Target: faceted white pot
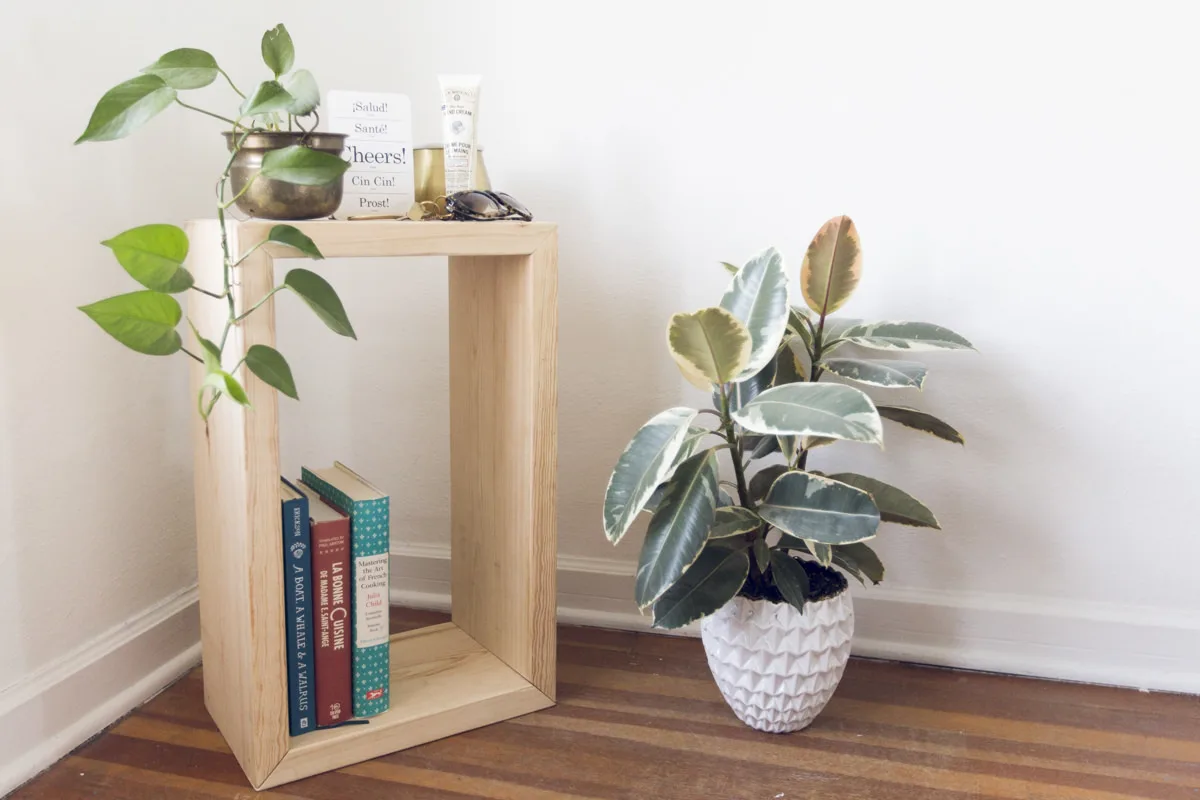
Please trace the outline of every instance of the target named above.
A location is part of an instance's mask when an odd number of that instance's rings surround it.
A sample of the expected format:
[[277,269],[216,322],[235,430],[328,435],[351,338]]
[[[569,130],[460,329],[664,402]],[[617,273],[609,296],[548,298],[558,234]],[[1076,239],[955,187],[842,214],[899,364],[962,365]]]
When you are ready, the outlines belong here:
[[831,698],[841,678],[849,656],[854,622],[852,602],[848,590],[833,598],[806,604],[803,615],[791,605],[737,597],[701,623],[701,632],[711,672],[726,702],[744,723],[763,732],[784,733],[807,728]]

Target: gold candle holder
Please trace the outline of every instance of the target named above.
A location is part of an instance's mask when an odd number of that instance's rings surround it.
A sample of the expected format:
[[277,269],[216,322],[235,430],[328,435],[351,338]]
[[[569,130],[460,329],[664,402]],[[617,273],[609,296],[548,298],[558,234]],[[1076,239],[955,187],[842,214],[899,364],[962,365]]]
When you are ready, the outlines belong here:
[[[445,195],[444,151],[442,146],[428,146],[413,149],[415,202],[432,202]],[[476,148],[473,189],[490,190],[491,186],[484,163],[482,148]]]

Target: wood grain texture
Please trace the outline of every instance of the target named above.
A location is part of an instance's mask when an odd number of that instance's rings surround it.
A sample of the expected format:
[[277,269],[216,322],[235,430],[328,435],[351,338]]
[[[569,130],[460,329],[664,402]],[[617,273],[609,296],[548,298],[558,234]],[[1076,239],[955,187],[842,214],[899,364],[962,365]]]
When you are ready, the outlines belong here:
[[[527,255],[536,251],[546,237],[554,233],[556,226],[552,223],[536,222],[500,221],[483,223],[473,222],[386,220],[366,221],[344,221],[323,220],[289,222],[310,237],[327,258],[344,257],[409,256],[441,255],[452,256]],[[264,240],[275,223],[259,220],[240,223],[245,239],[255,241]],[[304,258],[303,254],[292,248],[274,244],[265,249],[275,258]]]
[[[413,638],[393,657],[392,710],[370,724],[290,740],[287,734],[286,646],[281,542],[278,394],[243,367],[238,375],[251,399],[250,411],[223,400],[208,425],[195,421],[197,529],[206,704],[254,787],[271,786],[548,706],[555,692],[556,226],[546,223],[297,222],[328,257],[450,254],[451,408],[455,626]],[[234,296],[239,314],[274,288],[273,257],[295,257],[299,252],[287,247],[254,248],[267,237],[274,223],[251,221],[228,225],[231,253],[245,259],[236,270]],[[223,285],[219,231],[215,221],[193,222],[191,266],[200,286],[216,291]],[[225,351],[226,368],[239,361],[253,344],[274,345],[274,306],[270,300],[230,332]],[[204,297],[192,301],[193,318],[205,337],[219,341],[227,311],[224,302]],[[197,391],[205,373],[196,365],[192,388]]]
[[[12,800],[208,798],[215,800],[248,800],[252,797],[375,800],[461,800],[469,797],[526,800],[565,798],[819,800],[1133,800],[1193,800],[1200,795],[1200,697],[1157,694],[852,659],[837,694],[820,718],[805,732],[781,736],[755,732],[742,725],[725,706],[707,671],[701,644],[693,639],[583,628],[560,628],[558,637],[559,699],[556,707],[254,794],[204,706],[199,669],[12,796]],[[393,631],[445,622],[445,615],[393,609]]]
[[552,234],[531,256],[455,257],[450,259],[449,278],[451,509],[451,601],[453,621],[552,699],[556,691],[554,662],[556,577],[555,483],[556,453],[556,240]]
[[[227,398],[217,404],[207,426],[195,414],[193,428],[202,647],[210,668],[205,700],[251,781],[262,782],[287,751],[286,693],[282,563],[280,539],[279,460],[276,392],[242,368],[237,376],[246,389],[253,410],[244,409]],[[188,265],[200,286],[219,292],[223,282],[219,229],[213,220],[189,224],[190,253]],[[274,303],[270,301],[230,332],[224,353],[224,367],[231,368],[253,344],[274,345]],[[238,266],[233,292],[239,313],[264,297],[274,285],[271,257],[259,249]],[[194,294],[189,297],[188,315],[204,337],[219,341],[228,310],[224,301]],[[231,225],[229,246],[236,259],[259,240],[246,238],[238,225]],[[190,372],[193,397],[204,379],[204,368],[196,363]]]
[[391,708],[365,725],[353,725],[313,733],[292,739],[287,755],[260,788],[267,788],[493,723],[550,706],[552,702],[526,680],[454,624],[446,623],[392,636],[391,647]]

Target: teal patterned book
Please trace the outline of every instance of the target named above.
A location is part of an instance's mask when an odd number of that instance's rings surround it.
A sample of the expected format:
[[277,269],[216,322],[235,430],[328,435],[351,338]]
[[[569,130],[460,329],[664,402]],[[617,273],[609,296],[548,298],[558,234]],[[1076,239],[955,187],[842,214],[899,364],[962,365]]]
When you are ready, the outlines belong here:
[[389,543],[389,497],[339,462],[332,467],[315,470],[303,467],[301,479],[327,502],[348,514],[351,519],[351,557],[354,567],[354,579],[352,589],[354,647],[352,657],[353,711],[355,717],[370,717],[388,710],[390,701],[389,684],[389,574],[388,565]]

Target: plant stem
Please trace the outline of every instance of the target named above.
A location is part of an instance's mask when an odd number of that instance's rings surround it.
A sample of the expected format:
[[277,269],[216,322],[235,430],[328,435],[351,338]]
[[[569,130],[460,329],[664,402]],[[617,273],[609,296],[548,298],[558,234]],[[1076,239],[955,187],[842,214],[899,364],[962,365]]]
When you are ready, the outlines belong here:
[[240,96],[244,99],[246,96],[233,82],[229,75],[222,69],[221,70],[218,66],[218,70],[220,73],[226,80],[234,91]]
[[228,118],[188,104],[176,98],[175,102],[185,108],[226,122],[232,125],[237,123],[233,120]]
[[729,413],[729,407],[728,396],[725,385],[720,385],[722,427],[724,431],[724,437],[730,446],[733,465],[741,505],[747,508],[753,508],[748,489],[742,461],[741,443],[735,432],[734,425]]
[[[818,382],[824,371],[818,365],[824,349],[823,334],[825,315],[822,314],[819,325],[814,337],[812,359],[809,381],[813,383]],[[799,470],[805,470],[810,450],[801,448],[797,464]]]
[[[224,210],[235,204],[249,189],[253,184],[259,173],[255,172],[246,183],[241,190],[228,201],[223,203],[222,210]],[[241,259],[233,265],[235,266],[243,260]]]
[[215,391],[208,405],[203,414],[205,421],[209,417],[216,403],[221,395],[219,391]]
[[215,299],[223,299],[225,295],[214,293],[194,285],[189,287],[196,291]]
[[188,356],[199,363],[203,364],[204,362],[202,358],[191,352],[185,347],[181,347],[181,352]]
[[231,265],[235,268],[242,264],[244,261],[260,248],[268,243],[269,240],[264,240],[257,243],[248,250],[236,261]]
[[238,324],[270,299],[275,294],[288,287],[282,284],[275,287],[250,308],[238,316],[234,318],[233,323]]
[[251,134],[248,129],[236,142],[217,185],[217,212],[220,231],[223,257],[223,292],[228,302],[228,315],[218,348],[222,353],[233,321],[236,316],[235,301],[231,288],[232,270],[232,259],[230,254],[225,216],[225,187],[228,181],[233,164],[245,140]]

